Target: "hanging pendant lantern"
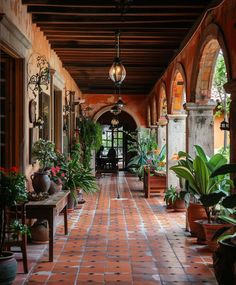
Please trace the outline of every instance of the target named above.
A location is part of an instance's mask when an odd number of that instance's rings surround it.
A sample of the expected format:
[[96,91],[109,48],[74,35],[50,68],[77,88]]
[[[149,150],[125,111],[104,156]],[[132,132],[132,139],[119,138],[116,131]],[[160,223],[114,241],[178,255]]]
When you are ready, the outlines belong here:
[[116,86],[118,86],[122,83],[126,76],[126,72],[125,68],[120,59],[120,53],[119,44],[120,32],[117,32],[116,35],[116,56],[111,67],[109,71],[109,75],[110,79],[114,82]]

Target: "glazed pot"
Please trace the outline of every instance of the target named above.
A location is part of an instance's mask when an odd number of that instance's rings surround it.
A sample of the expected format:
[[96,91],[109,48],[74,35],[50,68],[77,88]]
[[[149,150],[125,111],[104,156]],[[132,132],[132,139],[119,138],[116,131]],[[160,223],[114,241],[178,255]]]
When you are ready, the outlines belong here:
[[226,240],[224,241],[220,241],[217,249],[213,254],[213,265],[214,271],[217,281],[219,285],[234,284],[236,284],[236,268],[235,263],[236,265],[236,245],[231,242],[231,240]]
[[51,181],[48,175],[48,172],[35,172],[35,173],[31,175],[32,184],[34,189],[34,190],[37,194],[41,192],[48,192],[49,189],[51,184]]
[[12,252],[4,251],[3,254],[3,256],[0,256],[0,285],[11,285],[13,282],[16,276],[17,270],[17,263],[14,255]]
[[58,184],[51,180],[50,183],[50,187],[48,191],[49,195],[52,195],[62,190],[62,184]]

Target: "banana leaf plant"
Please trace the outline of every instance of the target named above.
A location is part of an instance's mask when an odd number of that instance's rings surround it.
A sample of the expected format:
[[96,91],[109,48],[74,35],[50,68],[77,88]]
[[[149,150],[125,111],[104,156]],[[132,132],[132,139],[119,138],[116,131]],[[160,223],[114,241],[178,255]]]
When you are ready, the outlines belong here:
[[209,223],[212,223],[213,214],[215,211],[215,206],[225,198],[228,194],[229,189],[232,185],[232,181],[224,174],[218,176],[212,177],[211,174],[218,168],[223,165],[227,162],[225,158],[220,153],[216,154],[211,157],[208,157],[200,146],[196,145],[195,147],[196,153],[196,157],[192,158],[189,154],[182,152],[178,155],[182,157],[185,155],[186,159],[184,160],[180,160],[178,164],[170,168],[170,169],[174,171],[179,178],[185,179],[188,183],[188,188],[192,195],[193,195],[201,202],[204,207]]

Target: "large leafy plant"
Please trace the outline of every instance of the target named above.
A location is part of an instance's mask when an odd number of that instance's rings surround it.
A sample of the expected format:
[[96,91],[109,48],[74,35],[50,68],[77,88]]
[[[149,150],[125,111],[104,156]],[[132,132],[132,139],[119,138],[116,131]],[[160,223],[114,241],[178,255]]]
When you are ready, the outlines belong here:
[[232,185],[232,181],[225,175],[220,175],[216,177],[212,177],[211,174],[219,167],[225,164],[227,160],[220,153],[216,154],[211,157],[208,157],[200,146],[196,145],[195,147],[196,153],[196,158],[191,158],[188,153],[180,152],[179,155],[181,157],[185,156],[186,159],[180,160],[178,164],[170,168],[170,169],[174,171],[178,177],[185,179],[188,183],[188,188],[192,195],[193,195],[201,202],[205,209],[209,224],[212,220],[215,210],[215,206],[222,200],[222,198],[227,196],[229,190]]
[[140,179],[143,178],[144,170],[145,166],[148,166],[152,168],[152,170],[160,171],[164,171],[165,169],[166,148],[165,144],[160,151],[156,142],[155,136],[148,132],[140,130],[136,135],[128,134],[130,139],[129,146],[129,152],[135,153],[135,154],[128,163],[128,167],[131,168],[134,172]]
[[32,153],[33,157],[38,160],[41,168],[40,171],[43,172],[49,168],[54,165],[54,162],[57,158],[55,150],[55,144],[52,142],[47,140],[39,139],[39,140],[35,142],[33,146]]

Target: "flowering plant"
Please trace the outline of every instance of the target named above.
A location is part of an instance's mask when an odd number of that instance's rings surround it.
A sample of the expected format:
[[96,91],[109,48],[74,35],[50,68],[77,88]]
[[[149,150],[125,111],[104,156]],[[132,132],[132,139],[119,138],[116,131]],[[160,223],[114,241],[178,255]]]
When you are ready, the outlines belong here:
[[2,254],[3,246],[5,238],[6,226],[6,214],[7,208],[15,205],[20,202],[23,202],[27,200],[27,194],[25,182],[26,182],[26,177],[22,174],[19,171],[17,167],[13,167],[8,169],[0,167],[0,198],[1,196],[0,203],[0,257]]
[[50,170],[50,174],[51,180],[52,180],[56,183],[59,184],[63,184],[64,181],[65,183],[66,176],[65,172],[61,167],[57,166],[53,167],[52,166]]

